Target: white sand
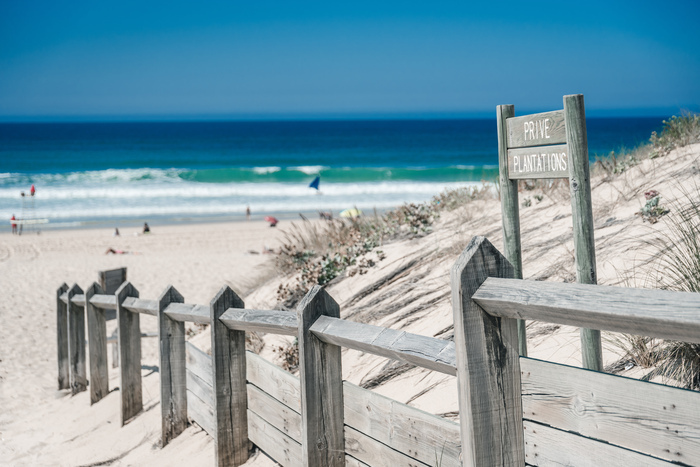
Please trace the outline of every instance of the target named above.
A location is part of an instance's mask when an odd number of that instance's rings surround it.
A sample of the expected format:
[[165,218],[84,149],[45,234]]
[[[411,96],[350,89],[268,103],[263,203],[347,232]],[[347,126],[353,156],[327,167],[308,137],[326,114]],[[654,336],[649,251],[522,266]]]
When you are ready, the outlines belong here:
[[[63,281],[86,287],[97,278],[97,271],[124,266],[142,298],[155,299],[169,283],[176,287],[189,303],[206,304],[224,284],[244,295],[248,308],[273,308],[277,285],[290,279],[271,278],[272,264],[264,265],[269,256],[249,254],[247,250],[278,246],[284,222],[275,230],[260,222],[192,226],[152,227],[152,235],[136,237],[126,229],[118,239],[108,230],[60,231],[20,237],[0,234],[0,394],[0,463],[11,465],[85,465],[115,459],[112,465],[212,465],[213,441],[195,424],[162,451],[159,447],[158,373],[144,368],[144,412],[123,428],[118,427],[118,395],[115,391],[91,408],[87,392],[71,397],[56,390],[55,292]],[[449,269],[473,235],[484,235],[502,250],[500,206],[497,200],[476,201],[463,209],[443,214],[434,233],[423,238],[396,242],[381,247],[387,257],[366,274],[349,277],[327,288],[341,305],[342,317],[430,336],[451,337],[452,315],[449,292]],[[634,215],[644,203],[644,190],[655,189],[662,193],[662,205],[683,197],[683,190],[694,192],[699,173],[700,144],[660,159],[648,160],[609,183],[594,178],[593,198],[599,283],[610,285],[654,286],[649,273],[656,266],[647,259],[659,249],[652,240],[667,227],[664,220],[652,226]],[[532,280],[575,281],[570,205],[567,192],[546,191],[542,200],[520,210],[525,277]],[[456,378],[414,368],[374,390],[432,413],[452,416],[458,410]],[[529,323],[529,356],[575,365],[580,365],[578,330],[539,323]],[[344,378],[358,384],[379,373],[388,360],[352,351],[343,351]],[[414,260],[416,264],[361,300],[352,299],[365,288]],[[143,339],[144,367],[157,365],[156,339]],[[268,335],[261,355],[275,360],[270,344],[282,340]],[[155,319],[144,315],[141,330],[155,331]],[[193,339],[201,348],[209,347],[206,330]],[[104,255],[108,247],[136,252],[130,255]],[[252,465],[273,465],[262,455],[248,462]],[[606,348],[606,365],[619,357]],[[118,384],[115,372],[111,371],[110,388]],[[522,192],[521,201],[534,193]]]

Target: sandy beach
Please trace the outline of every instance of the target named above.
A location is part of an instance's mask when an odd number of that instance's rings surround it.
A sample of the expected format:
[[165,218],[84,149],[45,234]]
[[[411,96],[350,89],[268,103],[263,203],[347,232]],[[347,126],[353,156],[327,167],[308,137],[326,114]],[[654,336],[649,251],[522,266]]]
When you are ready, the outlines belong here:
[[[244,298],[248,307],[274,308],[277,286],[294,278],[274,276],[273,255],[261,254],[265,248],[277,248],[284,237],[285,221],[275,229],[262,222],[167,226],[151,225],[151,234],[125,229],[115,238],[110,230],[47,231],[39,235],[0,234],[0,281],[3,291],[0,316],[0,463],[6,465],[212,465],[214,441],[195,424],[164,449],[159,449],[160,428],[156,338],[143,338],[144,412],[121,429],[118,425],[118,396],[115,391],[91,407],[87,391],[73,397],[56,389],[56,289],[64,282],[85,288],[97,279],[97,271],[127,266],[129,279],[143,298],[154,299],[171,283],[190,303],[207,304],[222,286],[229,285]],[[451,338],[452,312],[449,294],[449,270],[459,253],[474,235],[486,235],[498,249],[502,248],[500,206],[498,199],[483,199],[441,214],[431,235],[400,240],[381,246],[385,257],[365,273],[341,278],[326,288],[340,304],[342,317],[430,336]],[[654,239],[666,229],[664,222],[650,225],[635,214],[644,203],[644,191],[654,188],[663,195],[663,203],[672,206],[691,190],[697,177],[699,144],[677,150],[663,159],[649,159],[611,179],[601,175],[592,180],[599,284],[647,287],[653,267]],[[575,281],[570,207],[567,190],[555,189],[520,193],[533,199],[531,206],[521,208],[525,279],[571,282]],[[419,369],[406,368],[373,386],[373,390],[431,413],[458,419],[456,378]],[[532,323],[528,327],[530,357],[580,366],[578,329]],[[387,359],[347,350],[343,352],[344,379],[359,385],[387,372]],[[206,351],[209,345],[208,331],[190,325],[192,341]],[[284,344],[284,339],[267,336],[260,355],[277,362],[273,344]],[[605,342],[605,365],[620,358],[615,349]],[[155,331],[155,319],[144,315],[141,331]],[[258,454],[248,465],[274,465],[264,454]],[[117,373],[110,370],[110,389],[118,385]],[[104,254],[110,247],[130,254]],[[365,292],[370,284],[384,284],[373,292]],[[625,375],[639,375],[634,367]],[[108,323],[108,334],[114,327],[114,321]]]

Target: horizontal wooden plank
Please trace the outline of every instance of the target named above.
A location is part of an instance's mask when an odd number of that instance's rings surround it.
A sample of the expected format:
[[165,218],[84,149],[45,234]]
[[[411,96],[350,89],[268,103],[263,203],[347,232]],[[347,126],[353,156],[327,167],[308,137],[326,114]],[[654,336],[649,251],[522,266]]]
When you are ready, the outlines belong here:
[[311,332],[324,342],[370,353],[392,359],[401,361],[450,375],[456,375],[456,363],[454,343],[446,340],[414,334],[382,327],[349,321],[325,316],[321,316],[311,327]]
[[250,440],[276,462],[285,467],[295,467],[303,465],[301,444],[294,440],[289,436],[280,431],[260,417],[254,412],[248,409],[248,435]]
[[293,312],[280,310],[254,310],[230,308],[219,318],[230,330],[254,331],[295,336],[298,334],[297,314]]
[[421,467],[431,465],[437,465],[439,460],[439,456],[433,459],[430,464],[423,463],[392,449],[368,436],[348,426],[345,426],[345,451],[353,457],[373,467]]
[[85,295],[83,294],[75,294],[71,299],[71,303],[84,307],[85,305]]
[[209,382],[210,385],[213,385],[213,374],[211,356],[201,350],[189,342],[186,342],[186,349],[187,359],[186,366],[187,370],[192,372],[203,381]]
[[566,143],[565,115],[563,110],[553,111],[510,118],[506,119],[508,148],[515,148]]
[[132,312],[140,313],[145,314],[156,316],[158,313],[158,302],[154,300],[149,300],[132,297],[128,297],[122,305],[122,307]]
[[526,358],[520,358],[524,418],[576,433],[664,459],[688,464],[692,464],[700,460],[700,399],[700,393],[692,391]]
[[584,284],[572,284],[529,281],[513,279],[487,278],[472,298],[486,311],[493,316],[535,320],[594,329],[614,331],[696,343],[700,343],[700,294],[662,290],[627,288]]
[[192,391],[188,389],[187,392],[188,416],[207,432],[212,438],[216,434],[214,415],[212,407],[203,401]]
[[301,432],[301,416],[298,410],[295,411],[268,394],[263,390],[252,384],[247,384],[247,391],[248,409],[252,411],[279,430],[289,436],[300,444],[302,439]]
[[349,455],[346,453],[345,459],[346,461],[346,467],[371,467],[363,462],[362,462]]
[[209,305],[202,305],[178,303],[171,303],[164,311],[171,319],[183,322],[192,322],[200,324],[210,324],[211,320],[210,309]]
[[260,388],[263,388],[265,392],[279,401],[296,411],[300,411],[301,404],[300,385],[299,379],[295,376],[254,353],[247,351],[246,356],[247,381]]
[[209,408],[214,408],[214,396],[211,382],[200,378],[196,373],[188,369],[186,372],[186,384],[187,390],[192,392],[200,398],[202,402],[206,404]]
[[561,145],[547,146],[542,146],[530,148],[508,149],[508,176],[510,180],[525,179],[542,179],[569,178],[569,150],[566,144]]
[[114,295],[110,295],[96,294],[90,299],[90,303],[97,308],[108,310],[117,310],[116,298]]
[[562,466],[597,467],[601,466],[612,467],[646,466],[651,467],[671,467],[671,463],[629,450],[564,431],[542,425],[529,421],[524,421],[525,443],[525,462],[530,465],[537,466]]
[[363,433],[395,450],[428,464],[434,464],[436,457],[442,460],[442,467],[461,466],[461,446],[459,424],[428,413],[344,381],[344,423],[354,429]]
[[[141,337],[143,338],[147,338],[158,337],[158,333],[156,332],[141,332]],[[108,337],[107,336],[106,342],[109,343],[114,343],[116,344],[118,340],[118,334],[115,332],[114,334]]]

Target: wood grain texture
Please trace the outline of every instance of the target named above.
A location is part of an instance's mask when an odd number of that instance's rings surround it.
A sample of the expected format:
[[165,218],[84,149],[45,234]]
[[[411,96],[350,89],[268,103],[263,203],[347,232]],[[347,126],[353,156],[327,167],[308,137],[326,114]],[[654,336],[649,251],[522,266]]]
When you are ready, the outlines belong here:
[[194,393],[198,397],[212,410],[212,416],[213,418],[214,396],[213,388],[210,380],[201,379],[195,372],[188,370],[186,372],[186,377],[187,391]]
[[422,467],[432,465],[436,465],[436,462],[439,457],[432,460],[431,464],[427,464],[388,448],[386,446],[361,432],[354,429],[352,427],[346,426],[344,430],[345,434],[345,444],[347,452],[353,457],[374,467]]
[[346,460],[346,467],[372,467],[362,462],[347,454],[347,451],[345,456]]
[[282,369],[276,365],[257,355],[247,350],[247,378],[249,382],[262,389],[267,393],[282,403],[296,411],[301,411],[301,394],[299,378]]
[[159,345],[161,409],[161,447],[165,446],[187,428],[187,393],[185,334],[184,323],[172,320],[164,312],[170,303],[184,303],[183,297],[174,287],[168,286],[156,302],[156,312],[159,319]]
[[[588,151],[584,101],[582,94],[564,96],[563,100],[566,123],[566,132],[569,149],[570,173],[570,185],[574,238],[574,242],[577,282],[585,284],[597,284],[597,276],[593,217],[592,208]],[[602,348],[600,332],[595,329],[588,329],[584,328],[580,330],[582,350],[582,363],[584,367],[598,371],[603,371]]]
[[528,421],[524,421],[525,441],[525,461],[528,465],[537,466],[620,467],[670,467],[674,464],[649,456],[624,449],[602,442]]
[[75,283],[67,292],[68,335],[69,352],[70,360],[70,387],[73,395],[87,390],[86,346],[85,323],[85,312],[84,308],[72,303],[71,299],[74,295],[83,293],[82,289]]
[[522,466],[524,460],[521,398],[517,327],[514,319],[494,317],[485,312],[471,297],[488,277],[513,277],[514,271],[509,262],[483,237],[474,237],[453,267],[451,273],[455,336],[457,358],[460,418],[464,466]]
[[117,317],[120,371],[120,422],[122,426],[141,411],[143,407],[141,363],[141,343],[140,318],[138,313],[133,313],[120,306],[127,297],[139,297],[138,290],[128,282],[124,282],[115,293],[117,308]]
[[512,318],[516,317],[566,325],[585,327],[696,343],[700,343],[700,294],[694,293],[581,284],[571,284],[490,278],[485,281],[474,295],[473,300],[486,311],[494,316]]
[[106,321],[104,311],[95,307],[90,303],[90,299],[93,295],[103,293],[100,285],[95,282],[85,291],[84,309],[87,320],[89,365],[90,371],[90,397],[91,405],[97,402],[106,396],[109,392],[108,358],[107,353]]
[[516,117],[507,117],[507,144],[508,148],[515,148],[546,145],[552,145],[566,142],[566,128],[564,110],[553,111]]
[[[436,453],[443,456],[443,466],[460,465],[460,456],[461,448],[458,424],[424,412],[344,381],[343,385],[344,393],[344,424],[386,445],[383,449],[399,451],[407,456],[429,464],[434,463]],[[247,365],[249,385],[249,408],[257,412],[251,405],[258,402],[251,402],[251,385],[255,385],[267,395],[282,404],[272,411],[277,411],[285,407],[292,412],[298,412],[300,408],[300,386],[299,379],[256,354],[247,351]],[[288,423],[272,422],[268,416],[262,416],[283,432]],[[289,434],[296,439],[294,432],[289,428]],[[345,456],[347,465],[349,456]]]
[[378,441],[392,449],[424,463],[434,465],[436,458],[441,460],[441,467],[461,466],[461,446],[459,424],[414,408],[345,381],[344,386],[344,416],[346,425]]
[[280,431],[253,412],[248,410],[248,430],[251,441],[278,463],[285,467],[297,467],[303,465],[301,445],[290,437]]
[[569,151],[566,143],[561,145],[541,146],[529,148],[509,149],[507,155],[508,177],[512,180],[535,179],[548,179],[569,178]]
[[324,343],[345,347],[386,357],[450,375],[455,376],[456,372],[455,347],[453,342],[432,337],[423,336],[402,331],[324,316],[320,316],[309,330]]
[[117,308],[116,299],[114,295],[99,295],[95,294],[90,300],[90,303],[96,307],[101,309],[110,310],[116,310]]
[[191,419],[206,431],[210,436],[215,437],[216,435],[216,426],[215,424],[213,407],[199,398],[195,392],[188,390],[187,393],[188,415]]
[[303,465],[307,467],[339,467],[344,465],[343,400],[343,392],[341,362],[341,347],[320,341],[309,329],[320,316],[339,318],[340,313],[339,306],[325,290],[315,285],[307,294],[298,306],[299,335],[298,333],[301,394],[302,432],[302,453]]
[[216,426],[215,444],[216,448],[216,461],[219,466],[236,466],[244,464],[248,459],[248,433],[247,410],[245,331],[231,331],[218,319],[228,308],[243,308],[245,303],[226,285],[211,302],[210,309],[211,339],[213,382],[215,393],[215,405],[214,409]]
[[[497,121],[499,164],[499,179],[502,221],[502,229],[504,241],[505,256],[514,267],[515,278],[522,278],[522,253],[519,214],[518,181],[510,179],[508,171],[508,149],[507,120],[514,117],[514,105],[499,105],[497,109]],[[520,355],[527,356],[527,346],[526,323],[519,319],[517,323]]]
[[700,404],[700,393],[692,391],[531,359],[521,359],[521,372],[524,419],[540,422],[565,431],[570,431],[629,449],[664,459],[690,465],[700,460],[700,413],[697,409]]
[[132,297],[128,297],[122,305],[124,308],[132,312],[146,314],[154,316],[158,316],[159,312],[157,300],[148,300]]
[[210,324],[211,317],[210,314],[210,307],[207,305],[198,305],[179,303],[171,303],[165,311],[166,315],[174,320],[184,322],[193,322],[199,324]]
[[300,443],[302,438],[301,431],[301,415],[298,410],[293,410],[270,395],[263,390],[252,384],[248,384],[248,409],[260,417],[283,433]]
[[216,428],[214,412],[215,398],[212,383],[213,378],[211,357],[190,343],[186,342],[187,363],[186,374],[187,398],[187,408],[189,417],[204,429],[211,437],[216,437]]
[[298,332],[298,319],[296,313],[280,310],[258,310],[236,309],[230,309],[223,314],[220,319],[229,329],[243,331],[254,331],[286,335],[296,336]]
[[57,359],[58,371],[57,378],[59,390],[70,388],[70,374],[69,351],[68,323],[67,304],[61,298],[69,289],[68,284],[64,283],[57,289],[56,296],[56,319],[57,341]]
[[117,290],[123,283],[127,281],[127,268],[124,267],[111,270],[99,271],[98,274],[100,285],[105,294],[110,295],[114,295]]
[[208,383],[211,387],[213,383],[212,357],[186,340],[187,370],[192,372],[202,379],[209,382]]

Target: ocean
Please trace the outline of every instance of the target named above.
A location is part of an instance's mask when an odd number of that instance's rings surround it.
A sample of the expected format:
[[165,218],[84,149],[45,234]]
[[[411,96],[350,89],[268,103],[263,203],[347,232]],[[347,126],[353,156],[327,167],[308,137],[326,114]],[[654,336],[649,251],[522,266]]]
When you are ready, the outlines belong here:
[[[40,228],[83,227],[102,225],[128,225],[245,219],[246,207],[250,207],[254,219],[272,215],[282,218],[296,217],[298,213],[317,216],[317,211],[331,211],[336,215],[343,209],[355,207],[365,211],[384,210],[406,203],[425,202],[442,190],[496,180],[498,170],[496,123],[494,119],[297,121],[39,123],[0,123],[0,219],[21,218],[41,218],[50,220]],[[587,118],[590,159],[647,142],[652,131],[660,131],[663,117],[653,118]],[[307,186],[316,176],[320,176],[320,192]],[[21,196],[21,192],[28,194],[32,184],[37,188],[35,197]]]

